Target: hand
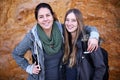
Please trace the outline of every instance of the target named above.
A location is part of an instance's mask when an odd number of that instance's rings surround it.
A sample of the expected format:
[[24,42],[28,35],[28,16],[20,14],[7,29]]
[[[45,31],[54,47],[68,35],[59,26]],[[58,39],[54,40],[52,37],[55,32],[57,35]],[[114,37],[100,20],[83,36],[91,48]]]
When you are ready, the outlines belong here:
[[38,74],[41,70],[40,66],[38,65],[34,65],[32,71],[33,74]]
[[96,51],[98,47],[98,40],[94,38],[90,38],[88,41],[88,46],[87,50],[88,52],[92,52],[94,49]]

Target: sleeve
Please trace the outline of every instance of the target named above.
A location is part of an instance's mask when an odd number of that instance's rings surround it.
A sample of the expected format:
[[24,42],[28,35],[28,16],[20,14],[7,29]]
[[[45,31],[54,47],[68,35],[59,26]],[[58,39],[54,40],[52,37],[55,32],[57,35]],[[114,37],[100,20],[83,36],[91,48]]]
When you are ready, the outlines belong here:
[[98,51],[94,51],[91,55],[91,56],[95,70],[93,77],[93,80],[103,80],[103,78],[106,68],[104,62],[102,53],[100,47],[96,50]]
[[27,66],[26,71],[27,73],[32,74],[32,70],[34,66],[34,64]]
[[95,39],[99,40],[99,33],[96,27],[88,26],[86,26],[85,29],[86,32],[90,34],[90,37],[88,38],[97,38]]
[[15,60],[17,64],[25,70],[26,70],[27,66],[30,65],[27,60],[24,56],[27,51],[31,49],[31,47],[30,47],[32,44],[32,40],[30,38],[30,33],[28,33],[23,39],[14,49],[12,53],[12,55]]

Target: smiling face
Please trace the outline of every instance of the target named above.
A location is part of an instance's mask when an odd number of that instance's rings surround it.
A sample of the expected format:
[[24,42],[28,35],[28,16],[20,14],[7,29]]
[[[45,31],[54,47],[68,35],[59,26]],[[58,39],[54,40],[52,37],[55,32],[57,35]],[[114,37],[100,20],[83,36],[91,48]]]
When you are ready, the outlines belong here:
[[38,23],[42,28],[44,30],[52,29],[53,22],[54,18],[53,20],[53,15],[52,14],[48,8],[40,8],[38,12],[37,23],[38,21]]
[[78,27],[77,21],[74,13],[73,12],[69,13],[66,17],[65,22],[65,26],[67,30],[67,31],[71,33],[76,32],[76,31]]

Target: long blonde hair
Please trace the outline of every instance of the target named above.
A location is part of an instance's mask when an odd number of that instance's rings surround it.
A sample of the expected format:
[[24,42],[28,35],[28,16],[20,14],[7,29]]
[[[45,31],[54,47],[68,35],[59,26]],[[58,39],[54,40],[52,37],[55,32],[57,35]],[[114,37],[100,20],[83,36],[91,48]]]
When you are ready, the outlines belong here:
[[[79,10],[80,9],[74,9],[76,8],[68,10],[65,16],[64,21],[64,25],[66,20],[67,15],[71,13],[74,13],[78,24],[78,27],[76,31],[76,34],[73,45],[71,42],[70,39],[71,35],[67,30],[65,27],[65,24],[64,26],[64,35],[65,39],[63,40],[65,40],[64,45],[65,46],[63,58],[63,63],[67,63],[69,60],[69,67],[73,67],[76,63],[76,58],[77,54],[75,53],[77,53],[77,49],[76,44],[78,38],[81,31],[84,33],[83,28],[84,30],[84,24],[82,14]],[[70,46],[71,46],[70,44],[72,44],[72,51],[71,49],[70,51]]]

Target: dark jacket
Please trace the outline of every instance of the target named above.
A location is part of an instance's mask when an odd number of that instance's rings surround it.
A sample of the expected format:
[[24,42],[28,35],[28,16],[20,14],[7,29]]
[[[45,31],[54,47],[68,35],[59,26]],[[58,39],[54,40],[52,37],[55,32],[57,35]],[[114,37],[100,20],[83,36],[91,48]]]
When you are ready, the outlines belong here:
[[[81,37],[80,36],[77,42],[78,51],[77,52],[77,62],[76,66],[75,66],[72,68],[66,67],[69,65],[64,65],[62,71],[63,73],[62,78],[65,78],[61,80],[72,80],[73,77],[72,76],[74,76],[74,80],[103,80],[103,76],[105,72],[105,65],[103,61],[103,58],[100,47],[96,50],[98,51],[94,51],[91,53],[87,54],[83,54],[83,49],[82,45],[83,46],[81,41]],[[68,75],[69,74],[71,74],[71,73],[70,71],[67,71],[65,70],[69,70],[71,69],[75,69],[74,70],[70,70],[72,71],[73,75]],[[64,79],[68,76],[69,76],[71,77],[67,77],[70,79]],[[74,74],[76,74],[75,76]]]

